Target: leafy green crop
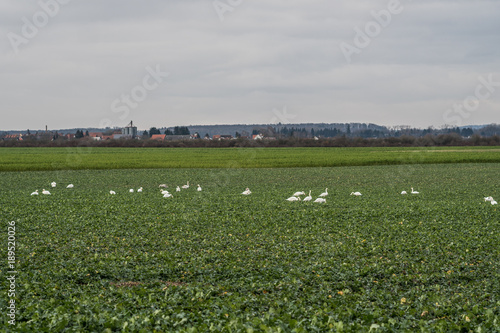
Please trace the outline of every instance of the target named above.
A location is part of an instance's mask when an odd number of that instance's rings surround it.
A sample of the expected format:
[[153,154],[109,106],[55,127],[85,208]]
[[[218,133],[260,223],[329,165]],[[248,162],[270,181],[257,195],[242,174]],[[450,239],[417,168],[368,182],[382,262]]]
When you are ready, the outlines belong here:
[[[457,331],[492,332],[500,330],[499,318],[500,210],[482,199],[485,195],[500,198],[499,164],[489,163],[318,168],[86,170],[0,173],[0,212],[4,221],[16,221],[18,285],[16,331],[33,332],[171,332],[292,332],[392,332],[411,331],[448,332]],[[296,191],[310,191],[315,199],[327,186],[330,193],[325,204],[285,201]],[[167,183],[174,198],[163,198],[158,187],[162,183]],[[53,195],[30,196],[31,191],[49,189]],[[190,180],[190,189],[175,192],[175,187]],[[410,186],[419,191],[418,195],[400,195],[401,190],[410,191]],[[144,193],[129,193],[128,189],[143,186]],[[253,192],[248,197],[239,194],[247,187]],[[7,298],[1,297],[0,306],[5,310]],[[3,316],[3,329],[12,330]],[[348,194],[358,190],[364,195],[357,197]],[[200,184],[204,190],[197,193],[195,184]],[[69,183],[76,185],[72,190],[64,188]],[[57,181],[57,188],[49,188],[52,181]]]

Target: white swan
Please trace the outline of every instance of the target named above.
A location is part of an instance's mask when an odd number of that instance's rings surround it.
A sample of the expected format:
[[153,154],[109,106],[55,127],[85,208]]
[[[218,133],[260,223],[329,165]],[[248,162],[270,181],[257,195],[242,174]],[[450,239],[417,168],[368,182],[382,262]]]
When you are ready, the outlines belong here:
[[489,197],[485,197],[484,200],[486,201],[490,201],[490,202],[494,200],[490,195]]
[[311,201],[312,200],[311,191],[310,189],[309,194],[309,195],[302,200],[304,201]]
[[497,205],[497,201],[493,200],[491,201],[491,205]]
[[74,185],[73,184],[69,184],[69,186],[68,184],[66,188],[71,189],[69,188],[74,188]]
[[286,200],[291,202],[294,201],[299,201],[301,200],[300,197],[297,197],[294,196],[290,197],[287,199]]
[[413,187],[410,189],[412,190],[411,193],[414,194],[419,194],[419,192],[418,191],[414,191]]
[[176,188],[176,192],[180,192],[181,190],[181,189],[178,185]]
[[51,193],[47,190],[43,189],[42,192],[42,194],[47,195],[51,195]]
[[305,192],[301,191],[300,192],[296,192],[292,195],[296,197],[297,197],[301,195],[305,195]]
[[197,187],[198,185],[197,190],[199,192],[203,191],[202,190],[201,186],[198,184]]
[[56,187],[56,182],[52,182],[51,185],[51,187]]
[[359,192],[351,192],[350,196],[351,195],[360,196],[363,195]]
[[173,197],[173,195],[169,193],[167,193],[163,195],[164,198],[168,198]]
[[320,197],[324,197],[328,196],[328,187],[327,189],[326,187],[325,192],[322,193],[318,196]]
[[132,193],[134,192],[134,189],[130,189],[129,192]]
[[31,193],[31,196],[35,195],[39,195],[38,190],[36,190],[36,191]]
[[167,190],[161,190],[161,194],[164,195],[169,193],[169,191]]
[[402,191],[401,193],[402,195],[406,195],[408,193],[406,191]]
[[138,192],[142,192],[143,191],[143,187],[141,187],[136,191]]
[[165,184],[161,184],[160,183],[159,188],[166,188],[169,187]]
[[115,195],[116,193],[116,192],[112,190],[111,189],[109,193],[112,195]]
[[326,203],[326,199],[322,198],[318,198],[313,202],[318,203]]
[[187,181],[187,184],[182,186],[183,189],[187,189],[191,186],[189,186],[189,181]]
[[243,195],[250,195],[252,193],[249,188],[246,188],[244,192],[240,193]]

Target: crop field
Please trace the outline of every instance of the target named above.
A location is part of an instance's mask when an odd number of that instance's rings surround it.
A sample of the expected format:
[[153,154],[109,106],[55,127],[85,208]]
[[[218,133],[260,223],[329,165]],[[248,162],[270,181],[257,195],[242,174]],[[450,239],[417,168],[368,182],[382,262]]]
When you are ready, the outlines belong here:
[[72,148],[0,148],[0,171],[38,171],[96,169],[130,169],[153,168],[265,168],[288,167],[322,167],[413,164],[458,163],[500,163],[500,147],[452,147],[412,148],[131,148],[106,148],[81,146]]
[[[0,173],[0,215],[4,223],[2,253],[7,253],[7,223],[15,221],[16,323],[12,328],[6,315],[1,316],[4,331],[35,332],[333,332],[494,332],[500,330],[500,208],[482,199],[487,196],[500,197],[500,169],[498,163],[449,164],[430,164],[284,168],[202,168],[28,171]],[[329,195],[324,203],[286,201],[295,191],[310,191],[315,199],[327,187]],[[166,183],[173,197],[164,199],[157,185]],[[3,290],[0,307],[5,311],[9,298]],[[51,191],[51,195],[30,196],[35,189]],[[175,188],[190,181],[191,187],[176,193]],[[2,290],[9,289],[9,281],[2,279]],[[248,186],[252,195],[240,195]],[[361,196],[348,195],[355,191],[362,192]],[[420,193],[411,195],[411,186]]]

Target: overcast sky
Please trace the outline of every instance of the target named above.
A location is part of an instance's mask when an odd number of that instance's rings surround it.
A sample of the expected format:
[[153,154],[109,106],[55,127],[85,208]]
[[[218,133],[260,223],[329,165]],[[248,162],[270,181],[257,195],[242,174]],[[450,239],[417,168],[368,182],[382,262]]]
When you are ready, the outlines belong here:
[[82,127],[125,126],[131,119],[141,129],[176,125],[207,124],[329,122],[359,122],[386,125],[410,125],[416,127],[500,123],[500,0],[384,0],[355,1],[311,0],[156,0],[143,1],[121,0],[56,0],[24,1],[0,1],[0,104],[1,112],[0,129],[41,129],[47,125],[53,129]]

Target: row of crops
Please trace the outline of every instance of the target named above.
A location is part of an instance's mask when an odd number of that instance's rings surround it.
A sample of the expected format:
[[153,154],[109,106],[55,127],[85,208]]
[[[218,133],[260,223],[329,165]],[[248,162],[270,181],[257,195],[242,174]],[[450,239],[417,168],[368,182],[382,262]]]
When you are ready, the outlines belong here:
[[500,147],[475,147],[389,148],[228,148],[104,148],[80,146],[71,148],[0,148],[0,171],[43,171],[66,170],[101,169],[183,168],[260,168],[293,167],[317,167],[426,164],[447,163],[500,163]]

